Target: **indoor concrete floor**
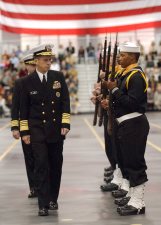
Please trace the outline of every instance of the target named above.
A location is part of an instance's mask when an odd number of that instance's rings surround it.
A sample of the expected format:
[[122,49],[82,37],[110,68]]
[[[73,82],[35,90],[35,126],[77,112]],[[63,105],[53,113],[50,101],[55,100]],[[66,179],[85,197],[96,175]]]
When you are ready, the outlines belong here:
[[20,142],[14,141],[11,135],[9,124],[9,119],[0,119],[0,225],[36,225],[40,224],[45,225],[58,224],[62,225],[66,224],[77,225],[161,225],[161,113],[148,113],[148,117],[151,125],[150,134],[148,140],[146,155],[149,181],[146,187],[145,199],[146,203],[146,215],[120,217],[116,211],[116,205],[114,205],[114,200],[110,193],[102,193],[99,188],[103,181],[103,170],[108,164],[103,147],[103,127],[92,127],[93,115],[86,115],[72,116],[72,124],[70,132],[64,146],[64,160],[62,181],[59,202],[59,208],[58,212],[54,212],[50,211],[49,217],[41,217],[37,216],[37,199],[27,199],[28,191],[28,186],[25,169],[23,156]]

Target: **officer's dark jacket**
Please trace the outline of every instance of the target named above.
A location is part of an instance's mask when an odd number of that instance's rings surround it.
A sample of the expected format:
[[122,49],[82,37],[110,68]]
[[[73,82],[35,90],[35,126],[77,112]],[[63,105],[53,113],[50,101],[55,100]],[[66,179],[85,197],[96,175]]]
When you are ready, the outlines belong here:
[[61,128],[66,128],[70,129],[70,103],[68,89],[64,77],[62,73],[57,71],[49,70],[47,74],[47,84],[45,88],[43,85],[36,71],[24,79],[22,83],[23,89],[21,97],[20,116],[20,132],[22,136],[29,134],[31,135],[31,139],[32,143],[41,141],[54,142],[64,139],[61,135]]
[[20,103],[21,87],[21,80],[24,78],[21,78],[17,80],[16,79],[14,88],[13,92],[12,101],[11,116],[11,130],[19,130],[19,119]]
[[141,67],[137,66],[137,64],[136,64],[129,66],[128,70],[123,70],[118,79],[118,87],[119,89],[114,92],[112,96],[113,98],[113,108],[115,117],[118,118],[124,115],[134,112],[145,113],[147,102],[147,84],[145,75]]

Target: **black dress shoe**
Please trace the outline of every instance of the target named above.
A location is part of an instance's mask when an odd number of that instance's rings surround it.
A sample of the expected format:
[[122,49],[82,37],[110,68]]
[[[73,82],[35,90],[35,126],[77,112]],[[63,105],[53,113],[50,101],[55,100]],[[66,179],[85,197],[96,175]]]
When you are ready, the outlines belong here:
[[31,190],[28,196],[28,198],[36,198],[38,196],[36,191],[35,190]]
[[38,214],[40,216],[48,216],[48,209],[46,208],[40,208]]
[[138,209],[130,205],[126,205],[122,207],[121,208],[119,212],[120,215],[123,216],[134,215],[145,214],[145,207],[143,207],[140,209]]
[[123,207],[126,206],[130,199],[130,197],[125,197],[121,199],[119,203],[117,208],[117,212],[120,212]]
[[105,172],[113,170],[112,166],[104,168],[104,170]]
[[49,203],[49,210],[58,210],[58,203],[56,203],[52,201]]
[[125,197],[128,192],[122,189],[118,189],[120,190],[112,191],[112,196],[115,198],[121,198]]
[[108,177],[112,175],[113,175],[113,170],[109,170],[111,171],[108,171],[104,173],[104,177]]
[[118,189],[118,185],[117,185],[113,183],[107,183],[109,184],[101,185],[100,188],[103,192],[108,192],[113,191]]
[[124,197],[120,199],[115,199],[114,203],[119,206],[122,207],[120,206],[124,206],[129,202],[130,198],[131,197]]
[[109,176],[111,177],[105,177],[104,180],[106,183],[110,183],[112,181],[113,177],[113,175]]

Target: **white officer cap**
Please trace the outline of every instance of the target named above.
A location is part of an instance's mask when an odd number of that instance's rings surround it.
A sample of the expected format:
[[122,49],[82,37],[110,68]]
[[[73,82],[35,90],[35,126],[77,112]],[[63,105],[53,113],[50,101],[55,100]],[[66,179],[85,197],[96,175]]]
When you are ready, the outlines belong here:
[[33,64],[34,66],[35,63],[33,55],[33,53],[31,53],[26,55],[25,55],[22,60],[24,60],[22,61],[26,64]]
[[132,42],[124,42],[124,43],[119,45],[119,48],[120,52],[135,53],[140,53],[140,46],[139,46]]
[[32,49],[34,56],[34,57],[39,56],[54,56],[53,49],[54,45],[50,44],[40,44],[42,45],[36,46],[36,47]]

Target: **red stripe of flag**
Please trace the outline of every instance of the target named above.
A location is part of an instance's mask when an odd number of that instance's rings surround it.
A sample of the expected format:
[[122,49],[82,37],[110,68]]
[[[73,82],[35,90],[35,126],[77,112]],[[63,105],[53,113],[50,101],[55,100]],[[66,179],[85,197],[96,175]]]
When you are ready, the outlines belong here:
[[23,34],[22,33],[38,35],[87,35],[85,34],[95,35],[101,33],[106,33],[121,32],[125,32],[139,29],[152,28],[156,28],[161,27],[161,21],[158,21],[154,22],[144,23],[128,25],[120,26],[109,27],[95,28],[90,28],[84,29],[86,28],[72,29],[45,29],[37,29],[23,28],[19,28],[11,27],[3,25],[1,26],[3,30],[10,32],[19,33]]
[[[90,4],[94,4],[109,3],[113,3],[124,2],[131,1],[129,0],[2,0],[3,2],[15,4],[19,4],[23,5],[21,4],[28,5],[73,5]],[[132,1],[134,0],[131,0]]]
[[95,13],[86,13],[68,14],[32,14],[25,13],[27,14],[21,13],[15,13],[1,10],[1,14],[4,16],[17,19],[39,20],[78,20],[95,19],[108,18],[112,18],[128,16],[138,15],[150,13],[161,12],[161,6],[158,6],[154,7],[149,7],[145,8],[128,10],[120,11],[107,12]]

